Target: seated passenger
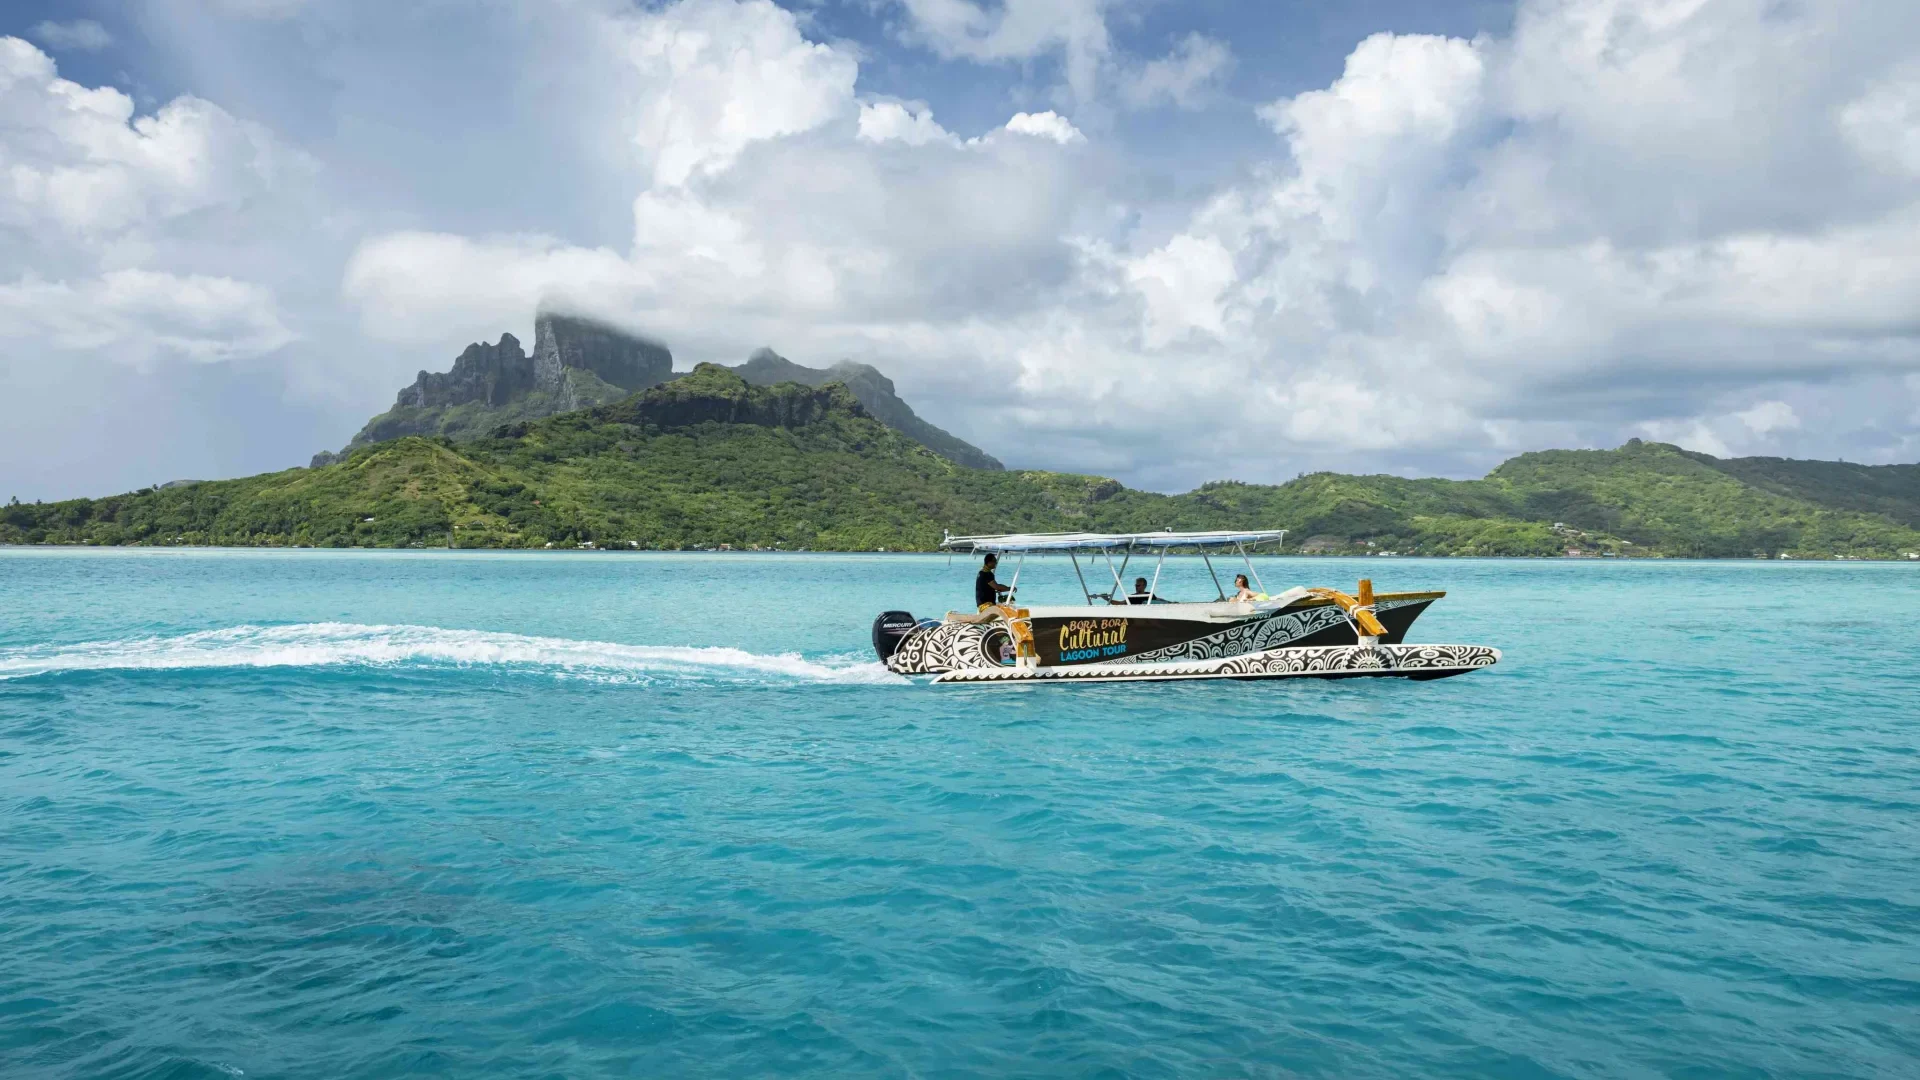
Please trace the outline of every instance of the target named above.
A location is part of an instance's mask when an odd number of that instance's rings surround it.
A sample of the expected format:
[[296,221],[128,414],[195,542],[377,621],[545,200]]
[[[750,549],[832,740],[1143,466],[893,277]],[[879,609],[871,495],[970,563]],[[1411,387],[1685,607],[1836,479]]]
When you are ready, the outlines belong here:
[[1135,580],[1133,593],[1129,594],[1126,599],[1128,604],[1149,604],[1163,601],[1150,592],[1148,580],[1141,576]]
[[1236,592],[1227,598],[1231,602],[1249,602],[1268,599],[1267,594],[1253,591],[1249,586],[1248,577],[1244,574],[1236,574],[1234,580]]

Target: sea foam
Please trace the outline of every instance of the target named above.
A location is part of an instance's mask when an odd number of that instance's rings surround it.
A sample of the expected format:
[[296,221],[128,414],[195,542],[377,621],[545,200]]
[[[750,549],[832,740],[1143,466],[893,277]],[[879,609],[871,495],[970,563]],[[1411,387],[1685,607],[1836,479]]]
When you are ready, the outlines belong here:
[[849,656],[811,660],[796,654],[758,654],[731,647],[637,645],[412,625],[368,625],[326,622],[271,626],[245,625],[186,634],[0,650],[0,679],[79,671],[358,666],[444,665],[534,670],[565,676],[613,678],[701,674],[722,677],[768,677],[821,682],[878,682],[896,679],[879,664]]

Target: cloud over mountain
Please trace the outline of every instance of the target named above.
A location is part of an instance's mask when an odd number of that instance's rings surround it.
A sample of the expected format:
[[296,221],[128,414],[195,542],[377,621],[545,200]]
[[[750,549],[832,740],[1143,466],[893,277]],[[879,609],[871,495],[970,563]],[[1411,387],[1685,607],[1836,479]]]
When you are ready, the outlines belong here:
[[[1819,412],[1837,382],[1906,378],[1919,362],[1911,336],[1920,207],[1912,182],[1913,74],[1902,66],[1897,4],[1772,8],[1758,0],[1565,0],[1523,3],[1510,36],[1477,40],[1382,33],[1357,43],[1334,83],[1259,108],[1275,139],[1258,173],[1215,192],[1165,234],[1133,228],[1108,155],[1058,114],[1015,115],[999,133],[950,133],[924,104],[859,100],[853,54],[806,40],[800,19],[770,3],[692,0],[634,17],[606,16],[606,33],[652,86],[644,131],[707,130],[703,117],[766,117],[727,135],[709,167],[672,166],[634,196],[635,239],[627,251],[495,246],[471,260],[528,288],[569,290],[720,349],[763,337],[819,353],[910,358],[921,379],[976,405],[976,425],[1047,461],[1188,479],[1243,461],[1369,453],[1463,455],[1697,427],[1744,450],[1804,427],[1755,428],[1739,418],[1764,403]],[[1057,34],[1008,28],[1028,13],[960,5],[910,5],[923,34],[953,55],[998,58]],[[348,277],[350,294],[372,280],[422,314],[470,293],[417,266],[406,242],[386,237],[363,246]],[[1911,446],[1910,428],[1880,433],[1886,450]],[[699,40],[675,55],[630,43]]]
[[[736,358],[767,342],[804,363],[876,362],[935,420],[1009,462],[1098,471],[1169,489],[1220,475],[1272,480],[1317,466],[1475,472],[1518,450],[1656,436],[1712,451],[1911,459],[1920,454],[1920,182],[1920,32],[1903,0],[1521,0],[1492,33],[1382,33],[1345,41],[1329,76],[1263,96],[1256,37],[1178,20],[1190,13],[1107,0],[1065,3],[910,0],[871,6],[873,26],[765,0],[683,0],[640,8],[604,0],[491,0],[458,21],[366,3],[242,5],[165,0],[165,26],[211,86],[270,88],[237,39],[315,92],[296,109],[254,108],[271,97],[174,95],[142,114],[122,91],[60,80],[45,54],[14,38],[0,52],[0,152],[12,170],[0,207],[14,254],[0,258],[0,325],[57,350],[154,363],[279,357],[289,386],[384,388],[457,343],[526,329],[546,298],[648,328],[687,360]],[[1233,143],[1208,162],[1162,154],[1153,124],[1209,126]],[[940,74],[1006,80],[998,99],[960,94]],[[115,310],[87,335],[72,312]],[[363,52],[418,56],[418,73]],[[316,327],[340,345],[310,349]]]

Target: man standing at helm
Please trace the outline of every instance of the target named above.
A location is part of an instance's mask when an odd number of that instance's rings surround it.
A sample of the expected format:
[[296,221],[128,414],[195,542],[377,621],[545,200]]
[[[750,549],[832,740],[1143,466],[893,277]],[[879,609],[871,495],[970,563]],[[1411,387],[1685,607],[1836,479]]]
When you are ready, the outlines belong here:
[[997,556],[991,552],[984,556],[983,565],[976,578],[975,597],[978,612],[984,612],[998,607],[1002,594],[1011,594],[1012,590],[1009,586],[1000,585],[995,578],[995,571],[997,564]]
[[1017,610],[1009,606],[1013,598],[1013,587],[997,583],[994,574],[998,559],[995,554],[987,553],[976,579],[976,602],[979,614],[973,621],[990,622],[1001,620],[1005,623],[1012,648],[1013,658],[1003,652],[1000,660],[1003,664],[1017,657],[1018,661],[1032,666],[1036,656],[1030,620],[1025,610]]

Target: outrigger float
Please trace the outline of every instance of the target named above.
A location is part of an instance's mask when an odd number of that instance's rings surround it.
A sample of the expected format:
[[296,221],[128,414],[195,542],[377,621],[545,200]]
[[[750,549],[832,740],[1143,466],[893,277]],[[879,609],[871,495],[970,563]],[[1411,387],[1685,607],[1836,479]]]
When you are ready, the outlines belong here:
[[[1282,543],[1286,529],[1237,532],[1076,533],[946,537],[941,547],[954,552],[1019,556],[1009,586],[1016,589],[1027,554],[1065,553],[1072,563],[1086,603],[1054,606],[992,605],[977,613],[949,612],[943,620],[919,619],[904,611],[885,612],[873,624],[873,643],[881,661],[897,675],[927,676],[939,684],[1130,682],[1235,679],[1398,677],[1425,681],[1463,674],[1497,664],[1500,650],[1480,645],[1408,644],[1404,639],[1413,621],[1445,592],[1373,593],[1370,580],[1361,580],[1354,595],[1327,588],[1292,588],[1268,597],[1248,552],[1263,543]],[[1169,551],[1199,552],[1219,596],[1211,602],[1169,602],[1157,595]],[[1259,600],[1229,600],[1210,558],[1230,550],[1239,554]],[[1135,556],[1155,556],[1152,582],[1145,594],[1125,595],[1122,574]],[[1094,592],[1078,557],[1085,553],[1097,579],[1102,559],[1113,580],[1112,591]]]

